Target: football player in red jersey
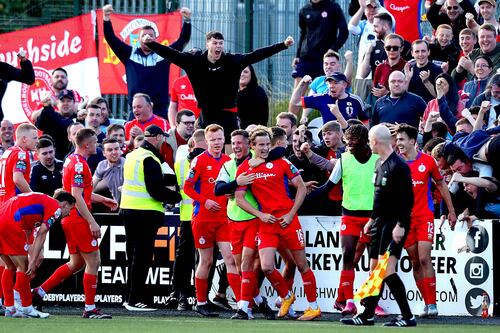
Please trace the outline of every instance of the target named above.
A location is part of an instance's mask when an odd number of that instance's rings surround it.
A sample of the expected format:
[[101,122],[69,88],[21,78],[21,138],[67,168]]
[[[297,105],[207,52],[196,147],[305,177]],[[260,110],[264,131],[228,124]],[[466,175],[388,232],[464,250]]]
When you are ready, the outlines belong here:
[[[298,218],[297,212],[305,197],[307,190],[297,169],[285,158],[261,164],[257,167],[251,168],[247,160],[240,165],[237,172],[237,176],[245,172],[250,175],[255,174],[254,182],[250,186],[242,186],[237,189],[235,196],[239,206],[260,219],[258,240],[259,244],[259,254],[262,269],[264,273],[283,300],[277,317],[284,317],[295,300],[295,296],[287,287],[285,281],[274,265],[276,251],[280,244],[291,250],[293,258],[302,277],[305,293],[310,306],[298,320],[311,320],[322,315],[316,301],[316,282],[314,274],[307,264],[305,253],[304,235]],[[266,128],[258,128],[251,133],[250,141],[256,157],[266,159],[271,147],[271,133]],[[244,197],[244,191],[249,187],[261,207],[261,211],[252,207]],[[289,179],[297,190],[294,200],[288,194],[288,183]]]
[[[0,256],[6,264],[6,271],[12,273],[1,279],[5,297],[5,317],[13,317],[45,318],[50,315],[33,309],[30,285],[30,280],[34,276],[47,233],[52,225],[63,217],[68,216],[75,203],[74,197],[69,193],[62,191],[58,191],[53,198],[41,193],[27,193],[16,196],[4,203],[0,208],[0,231]],[[21,297],[21,306],[18,310],[14,304],[14,274],[16,278],[16,285]],[[33,244],[31,244],[29,235],[33,234],[37,227],[39,227]]]
[[418,288],[425,302],[424,310],[419,317],[436,317],[438,313],[436,302],[436,281],[435,272],[431,260],[431,252],[434,239],[434,208],[431,190],[431,182],[434,181],[446,204],[449,212],[448,217],[450,225],[454,225],[457,219],[447,185],[439,172],[438,166],[432,157],[417,150],[416,145],[418,130],[414,127],[406,124],[402,124],[397,127],[397,146],[401,155],[410,167],[413,185],[414,203],[411,215],[411,224],[408,236],[404,245],[411,259],[413,267],[413,274]]
[[195,246],[198,250],[199,256],[199,263],[195,275],[195,283],[197,303],[195,310],[203,316],[211,317],[219,316],[209,310],[207,300],[209,270],[213,263],[213,246],[217,243],[227,268],[227,275],[228,281],[238,301],[240,296],[241,279],[239,275],[231,252],[230,233],[226,214],[227,198],[223,196],[216,197],[214,192],[216,179],[224,163],[230,160],[230,157],[222,153],[224,146],[224,130],[220,125],[213,124],[206,127],[204,131],[207,144],[207,150],[193,159],[188,177],[184,185],[185,194],[193,199],[192,228]]
[[92,193],[92,175],[87,162],[88,157],[96,152],[97,137],[94,131],[86,128],[81,128],[76,135],[76,147],[75,152],[66,158],[63,169],[63,189],[72,194],[76,200],[75,208],[70,212],[69,216],[61,220],[70,255],[70,262],[59,267],[39,288],[34,289],[34,297],[38,298],[43,296],[57,285],[75,273],[85,267],[83,282],[85,298],[85,310],[82,317],[92,319],[111,319],[110,315],[105,314],[95,307],[95,297],[97,286],[97,275],[100,264],[100,257],[97,239],[101,237],[101,231],[90,211],[92,202],[99,202],[115,211],[119,205],[114,200]]

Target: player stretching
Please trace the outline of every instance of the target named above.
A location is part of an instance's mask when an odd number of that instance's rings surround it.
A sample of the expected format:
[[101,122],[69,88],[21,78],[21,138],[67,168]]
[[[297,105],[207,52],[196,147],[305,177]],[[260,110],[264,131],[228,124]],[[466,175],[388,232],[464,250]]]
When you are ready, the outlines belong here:
[[448,208],[448,219],[452,225],[456,222],[456,217],[450,194],[447,186],[439,171],[435,160],[430,156],[416,150],[417,131],[415,127],[405,124],[400,124],[397,129],[397,146],[401,155],[410,167],[413,185],[414,201],[411,217],[411,225],[408,236],[404,245],[412,261],[413,273],[417,286],[425,302],[425,308],[419,317],[437,317],[438,311],[436,304],[436,280],[434,268],[431,262],[431,252],[434,239],[434,207],[431,192],[431,179],[435,182]]
[[[298,320],[311,320],[320,316],[321,311],[316,302],[316,282],[314,274],[307,264],[304,248],[304,235],[296,213],[304,200],[306,193],[306,188],[298,170],[285,158],[261,164],[254,168],[250,168],[247,160],[241,164],[237,171],[237,176],[245,172],[249,175],[255,174],[255,179],[249,187],[261,206],[261,211],[254,208],[245,198],[246,185],[238,188],[235,194],[238,205],[248,212],[258,217],[261,221],[259,228],[259,254],[262,269],[264,273],[283,300],[277,317],[284,317],[295,300],[295,296],[287,287],[285,281],[274,265],[276,251],[280,243],[291,250],[295,263],[302,276],[305,294],[310,305]],[[271,133],[266,129],[260,128],[253,131],[250,137],[251,146],[258,158],[267,159],[271,146]],[[297,189],[294,201],[288,195],[288,179]]]
[[[58,191],[53,198],[41,193],[33,193],[21,194],[12,198],[3,204],[0,209],[0,249],[0,256],[6,265],[6,269],[12,273],[1,280],[5,298],[5,317],[47,318],[50,314],[41,312],[33,308],[30,286],[30,282],[36,271],[40,253],[43,247],[47,233],[52,225],[63,217],[68,216],[75,203],[75,198],[65,191]],[[20,294],[21,306],[18,310],[14,304],[14,274],[16,278],[16,285]],[[39,227],[33,245],[29,241],[37,227]]]

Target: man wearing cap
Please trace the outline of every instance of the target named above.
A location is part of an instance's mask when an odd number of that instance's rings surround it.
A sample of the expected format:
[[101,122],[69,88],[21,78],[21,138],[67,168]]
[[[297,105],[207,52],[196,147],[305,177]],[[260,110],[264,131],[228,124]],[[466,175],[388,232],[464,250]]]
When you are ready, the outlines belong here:
[[126,247],[128,262],[128,295],[124,307],[130,311],[153,311],[150,305],[151,301],[145,288],[147,273],[152,262],[155,238],[159,227],[163,225],[164,217],[164,210],[163,205],[167,203],[174,204],[181,200],[180,194],[165,187],[162,169],[163,159],[159,151],[167,135],[164,130],[155,125],[149,125],[144,132],[145,139],[142,145],[127,155],[124,166],[124,180],[121,197],[120,214],[124,220],[127,243]]
[[467,27],[473,30],[477,35],[479,26],[485,23],[492,24],[498,31],[499,25],[497,20],[496,13],[497,5],[495,0],[480,0],[476,3],[479,8],[479,14],[477,23],[473,16],[466,15],[466,21]]
[[[54,138],[56,150],[56,158],[62,160],[63,160],[70,150],[70,145],[67,136],[67,127],[72,123],[76,121],[76,108],[74,91],[65,89],[60,91],[57,97],[57,102],[51,94],[49,94],[42,100],[43,108],[41,112],[34,123],[37,128],[47,134]],[[57,111],[55,109],[52,105],[56,105]]]
[[364,110],[363,103],[359,97],[355,95],[347,93],[346,90],[348,84],[346,76],[340,72],[335,72],[325,78],[328,88],[327,93],[321,95],[303,96],[308,85],[311,81],[311,77],[307,75],[303,78],[293,93],[291,100],[293,104],[298,106],[302,105],[303,108],[311,108],[318,109],[322,116],[323,123],[337,119],[332,110],[336,104],[342,116],[346,119],[359,119],[366,122],[369,119]]

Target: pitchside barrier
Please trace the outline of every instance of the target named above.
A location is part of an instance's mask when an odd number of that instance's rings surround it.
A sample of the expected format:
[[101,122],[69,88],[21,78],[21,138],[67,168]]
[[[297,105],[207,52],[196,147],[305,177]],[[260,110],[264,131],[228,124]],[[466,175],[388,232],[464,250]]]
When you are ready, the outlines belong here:
[[[437,274],[437,303],[440,314],[447,315],[480,315],[484,292],[490,300],[490,314],[493,313],[494,289],[498,290],[499,281],[494,287],[494,263],[499,261],[500,255],[494,256],[499,250],[500,221],[486,220],[478,222],[469,229],[459,221],[453,232],[446,224],[440,229],[440,221],[436,220],[433,225],[435,236],[432,253],[432,261]],[[340,217],[312,216],[301,216],[300,220],[304,231],[303,239],[309,264],[315,273],[317,284],[318,303],[323,312],[334,312],[333,303],[337,296],[342,258],[339,231]],[[100,240],[101,264],[98,279],[98,290],[96,302],[108,305],[120,305],[125,301],[127,269],[125,230],[122,222],[117,214],[95,214],[96,221],[101,225],[102,236]],[[165,214],[165,224],[159,231],[156,239],[153,265],[149,271],[146,283],[152,296],[151,302],[161,309],[171,291],[171,275],[179,224],[179,216]],[[45,259],[31,286],[37,286],[42,282],[60,265],[68,261],[69,257],[62,229],[58,223],[48,234],[44,249]],[[45,300],[50,303],[66,304],[83,302],[82,272],[63,283],[46,295]],[[408,298],[413,311],[418,313],[423,305],[422,297],[415,284],[409,257],[404,252],[397,268],[406,288]],[[365,250],[356,270],[354,287],[359,287],[368,276],[369,260]],[[301,311],[307,307],[300,274],[296,273],[294,288],[297,299],[294,309]],[[380,305],[391,313],[400,313],[389,289],[385,288]],[[262,294],[273,300],[277,297],[276,293],[265,279],[261,289]],[[282,258],[276,257],[276,267],[283,268]],[[218,277],[216,273],[212,293],[217,289]],[[221,260],[216,264],[221,265]]]

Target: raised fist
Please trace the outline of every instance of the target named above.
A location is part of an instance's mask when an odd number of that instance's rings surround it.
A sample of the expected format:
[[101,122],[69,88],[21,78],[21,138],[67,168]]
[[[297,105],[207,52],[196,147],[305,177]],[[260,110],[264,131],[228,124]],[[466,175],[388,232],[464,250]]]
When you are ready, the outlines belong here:
[[289,47],[293,45],[294,44],[294,40],[293,37],[289,36],[285,39],[284,43],[286,47]]
[[185,20],[190,20],[191,16],[191,11],[190,9],[186,7],[182,7],[180,10],[180,13]]
[[113,7],[111,4],[106,4],[108,5],[103,6],[102,11],[103,9],[104,20],[109,20],[112,13],[114,12]]

